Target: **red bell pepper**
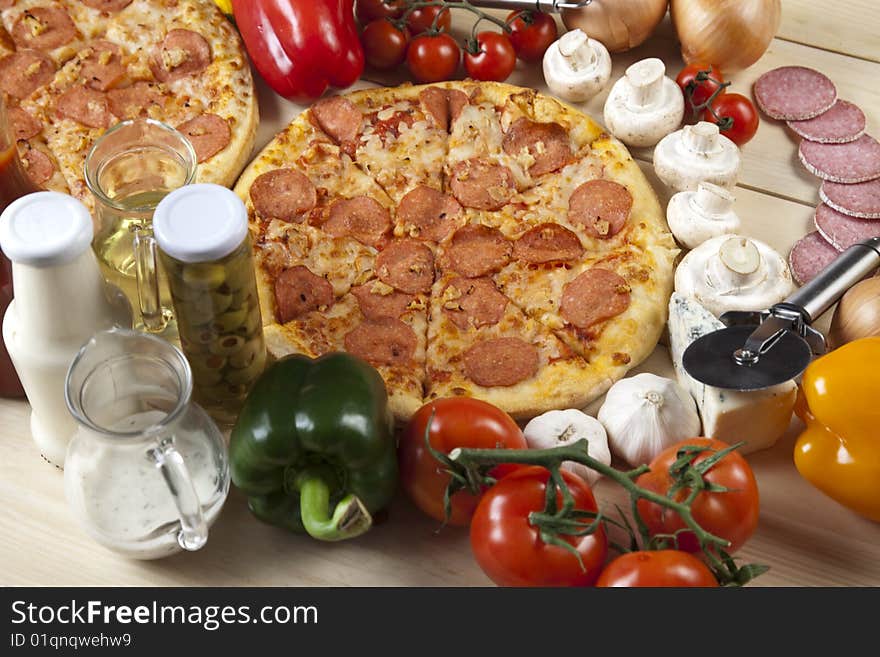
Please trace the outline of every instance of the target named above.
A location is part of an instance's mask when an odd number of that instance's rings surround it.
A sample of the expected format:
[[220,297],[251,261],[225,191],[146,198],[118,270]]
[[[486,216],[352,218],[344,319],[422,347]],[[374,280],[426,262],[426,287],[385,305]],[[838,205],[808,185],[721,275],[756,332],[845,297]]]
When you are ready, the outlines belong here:
[[364,56],[354,20],[352,0],[232,0],[234,18],[255,67],[273,90],[294,102],[306,102],[320,97],[330,85],[343,88],[352,85],[360,76],[364,67]]

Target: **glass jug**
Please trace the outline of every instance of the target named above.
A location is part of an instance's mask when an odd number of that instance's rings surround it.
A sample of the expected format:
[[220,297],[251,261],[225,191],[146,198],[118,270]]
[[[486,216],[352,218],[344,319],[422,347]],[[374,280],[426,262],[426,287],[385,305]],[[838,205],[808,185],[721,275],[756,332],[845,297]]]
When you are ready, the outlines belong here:
[[157,337],[129,330],[113,329],[97,333],[84,345],[72,363],[67,376],[65,393],[68,407],[79,427],[68,448],[64,476],[68,504],[91,537],[106,547],[133,558],[150,559],[166,556],[182,549],[197,550],[207,542],[208,528],[219,514],[228,492],[230,479],[225,441],[217,426],[199,406],[191,402],[192,380],[190,367],[180,351]]

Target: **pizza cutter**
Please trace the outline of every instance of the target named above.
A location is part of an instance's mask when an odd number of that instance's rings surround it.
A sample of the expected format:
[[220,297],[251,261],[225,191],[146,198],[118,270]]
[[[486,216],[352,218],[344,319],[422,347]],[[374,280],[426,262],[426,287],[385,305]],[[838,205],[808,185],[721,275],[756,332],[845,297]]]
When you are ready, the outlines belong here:
[[810,324],[824,313],[851,287],[880,266],[880,237],[874,237],[855,244],[843,252],[815,278],[781,302],[764,311],[747,312],[735,311],[724,313],[720,318],[726,327],[700,337],[684,351],[682,365],[694,379],[710,386],[743,391],[763,389],[796,378],[807,368],[814,354],[820,355],[826,351],[825,337]]

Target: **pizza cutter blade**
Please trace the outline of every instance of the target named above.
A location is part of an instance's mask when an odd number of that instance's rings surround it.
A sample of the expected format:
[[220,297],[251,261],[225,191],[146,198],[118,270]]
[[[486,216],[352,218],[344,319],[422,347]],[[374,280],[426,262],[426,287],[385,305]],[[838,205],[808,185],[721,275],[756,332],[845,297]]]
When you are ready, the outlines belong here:
[[758,390],[782,383],[800,375],[809,364],[813,354],[825,353],[825,339],[809,325],[824,313],[851,287],[880,266],[880,238],[870,238],[848,248],[817,276],[782,302],[763,312],[727,312],[720,318],[728,327],[707,334],[694,341],[684,352],[682,362],[684,369],[695,379],[709,386],[738,390]]

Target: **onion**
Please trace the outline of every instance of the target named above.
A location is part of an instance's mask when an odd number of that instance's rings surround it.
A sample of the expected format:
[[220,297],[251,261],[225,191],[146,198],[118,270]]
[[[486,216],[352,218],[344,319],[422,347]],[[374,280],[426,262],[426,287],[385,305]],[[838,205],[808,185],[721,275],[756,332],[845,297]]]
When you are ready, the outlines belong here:
[[595,0],[588,5],[577,9],[562,10],[562,21],[569,30],[579,28],[590,37],[599,41],[611,52],[621,52],[636,47],[647,39],[666,14],[668,0]]
[[851,288],[842,298],[835,311],[828,335],[829,345],[834,348],[863,337],[880,336],[880,277],[874,277],[860,282]]
[[728,72],[744,69],[755,63],[767,49],[779,27],[781,16],[780,0],[671,0],[671,16],[681,44],[682,56],[686,63],[703,63],[716,65],[727,76]]

